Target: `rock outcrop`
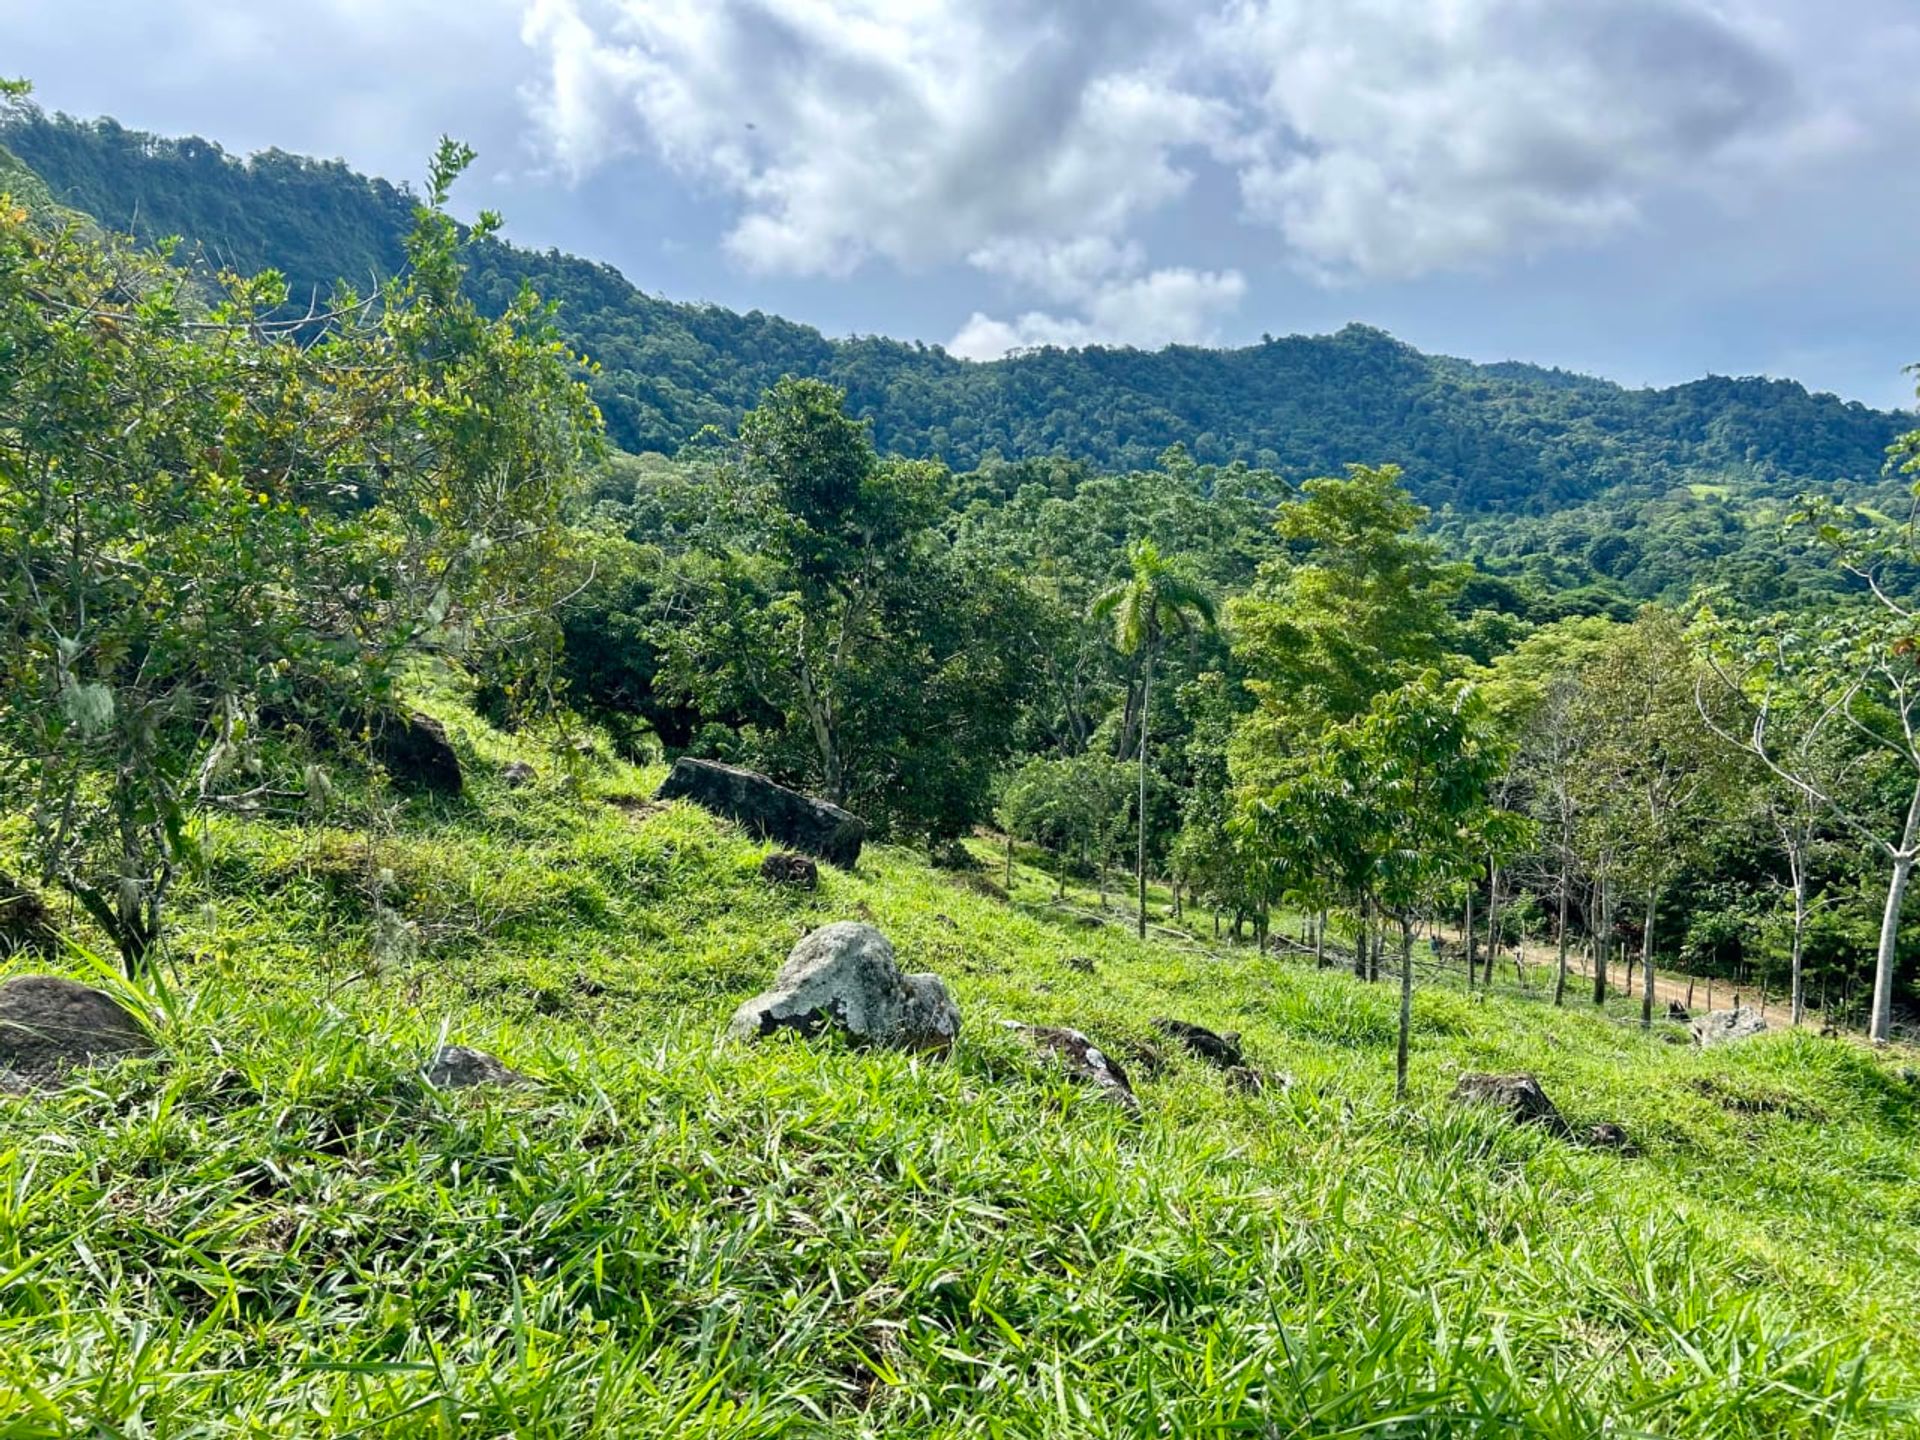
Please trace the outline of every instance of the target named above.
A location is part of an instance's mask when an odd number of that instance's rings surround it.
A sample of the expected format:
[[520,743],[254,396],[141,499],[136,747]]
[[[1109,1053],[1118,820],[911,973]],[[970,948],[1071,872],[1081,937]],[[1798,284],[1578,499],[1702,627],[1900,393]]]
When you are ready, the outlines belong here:
[[1766,1020],[1758,1011],[1742,1005],[1734,1010],[1712,1012],[1692,1021],[1690,1029],[1695,1044],[1704,1048],[1744,1040],[1765,1032],[1769,1028]]
[[1072,1028],[1030,1025],[1015,1021],[1002,1021],[1003,1025],[1017,1034],[1035,1049],[1056,1056],[1067,1073],[1075,1079],[1095,1086],[1105,1099],[1132,1113],[1138,1113],[1139,1103],[1123,1069],[1081,1032]]
[[57,1084],[75,1068],[154,1051],[153,1042],[139,1019],[110,995],[73,981],[53,976],[25,975],[0,984],[0,1071],[13,1076],[17,1088]]
[[905,1049],[943,1051],[950,1047],[961,1025],[960,1013],[939,977],[929,974],[901,974],[891,942],[874,926],[856,922],[837,922],[810,933],[795,946],[779,970],[770,989],[739,1006],[729,1029],[738,1038],[754,1038],[790,1028],[809,1036],[834,1028],[867,1043]]
[[865,823],[839,806],[801,794],[755,772],[710,761],[683,757],[677,761],[655,797],[662,801],[686,799],[742,825],[753,835],[849,869],[857,862],[866,834]]

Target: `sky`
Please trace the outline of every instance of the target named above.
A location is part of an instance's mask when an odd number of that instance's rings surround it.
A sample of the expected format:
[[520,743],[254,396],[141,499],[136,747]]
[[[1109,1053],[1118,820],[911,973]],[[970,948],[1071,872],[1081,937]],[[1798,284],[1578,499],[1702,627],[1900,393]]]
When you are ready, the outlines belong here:
[[502,210],[511,238],[609,261],[648,292],[782,314],[827,331],[925,340],[979,360],[1032,344],[1237,344],[1367,322],[1432,352],[1559,365],[1635,384],[1670,384],[1708,373],[1781,375],[1877,405],[1910,405],[1920,345],[1920,4],[1913,0],[279,0],[0,0],[0,73],[26,75],[44,108],[216,140],[236,154],[276,145],[400,180],[419,178],[436,136],[451,132],[482,153],[455,206]]

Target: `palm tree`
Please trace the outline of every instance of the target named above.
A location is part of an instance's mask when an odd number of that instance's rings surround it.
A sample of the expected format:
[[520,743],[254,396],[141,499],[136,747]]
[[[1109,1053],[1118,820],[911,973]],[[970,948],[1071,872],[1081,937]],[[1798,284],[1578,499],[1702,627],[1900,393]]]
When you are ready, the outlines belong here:
[[1153,665],[1157,650],[1169,631],[1189,632],[1196,618],[1211,628],[1217,618],[1212,597],[1149,539],[1141,539],[1128,548],[1131,576],[1102,592],[1093,602],[1089,616],[1096,620],[1112,619],[1116,646],[1122,654],[1141,656],[1142,676],[1137,831],[1138,935],[1144,939],[1146,926],[1146,801],[1149,747],[1150,700]]

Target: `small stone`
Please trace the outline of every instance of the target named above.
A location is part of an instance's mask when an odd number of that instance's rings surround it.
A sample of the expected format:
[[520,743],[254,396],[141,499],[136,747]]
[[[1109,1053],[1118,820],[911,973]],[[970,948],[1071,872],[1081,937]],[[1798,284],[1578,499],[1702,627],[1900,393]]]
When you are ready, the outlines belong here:
[[531,784],[537,779],[537,773],[534,766],[527,761],[515,760],[504,766],[500,772],[500,778],[509,788],[518,789]]
[[117,1000],[102,992],[67,979],[28,974],[0,984],[0,1070],[10,1072],[17,1081],[31,1085],[56,1082],[70,1070],[98,1062],[151,1053],[155,1048],[143,1024]]
[[1002,1021],[1003,1026],[1017,1033],[1035,1049],[1056,1055],[1069,1076],[1097,1087],[1104,1098],[1131,1113],[1137,1113],[1140,1107],[1124,1070],[1080,1031],[1064,1027],[1035,1026],[1013,1021]]
[[1589,1147],[1615,1150],[1628,1155],[1638,1154],[1638,1148],[1623,1127],[1613,1122],[1600,1122],[1589,1127],[1582,1138]]
[[425,1071],[429,1085],[442,1090],[482,1086],[519,1087],[537,1084],[531,1077],[508,1066],[487,1052],[462,1045],[445,1045],[437,1052]]
[[1090,957],[1081,955],[1067,957],[1065,963],[1068,968],[1078,973],[1090,975],[1094,974],[1096,969],[1095,961]]
[[819,881],[819,866],[811,857],[793,852],[782,851],[769,854],[762,861],[758,871],[762,879],[772,884],[812,891],[817,888]]
[[1471,1073],[1461,1076],[1452,1095],[1455,1102],[1491,1105],[1505,1112],[1514,1123],[1538,1125],[1559,1136],[1566,1136],[1570,1129],[1534,1075],[1528,1074],[1501,1075]]
[[1154,1028],[1184,1046],[1191,1054],[1216,1068],[1227,1070],[1246,1067],[1238,1032],[1219,1034],[1203,1026],[1174,1019],[1159,1018],[1150,1022]]
[[1770,1026],[1760,1012],[1742,1005],[1734,1010],[1713,1012],[1693,1021],[1691,1025],[1691,1032],[1694,1043],[1703,1048],[1746,1040],[1767,1031]]
[[942,980],[931,974],[901,974],[891,942],[876,928],[865,923],[841,921],[812,932],[797,943],[777,973],[772,988],[739,1006],[729,1030],[737,1038],[754,1038],[793,1028],[810,1037],[831,1026],[865,1042],[907,1049],[946,1051],[959,1031],[961,1017]]
[[1224,1075],[1229,1086],[1250,1095],[1262,1095],[1270,1089],[1283,1093],[1291,1088],[1291,1078],[1284,1074],[1269,1074],[1247,1065],[1240,1065],[1228,1069]]
[[56,948],[58,936],[47,906],[40,894],[8,873],[0,872],[0,955],[27,952],[46,954]]

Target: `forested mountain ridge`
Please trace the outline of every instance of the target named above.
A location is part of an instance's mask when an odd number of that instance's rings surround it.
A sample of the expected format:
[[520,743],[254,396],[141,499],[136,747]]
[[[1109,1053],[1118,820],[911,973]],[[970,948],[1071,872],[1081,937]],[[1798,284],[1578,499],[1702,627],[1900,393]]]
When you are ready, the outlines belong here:
[[[707,424],[730,428],[782,374],[817,376],[846,389],[851,411],[871,421],[881,450],[942,459],[961,470],[993,460],[1065,455],[1104,469],[1140,467],[1177,442],[1203,462],[1249,461],[1297,479],[1357,461],[1401,463],[1413,489],[1430,506],[1545,513],[1632,485],[1658,493],[1679,485],[1724,484],[1771,493],[1878,476],[1887,445],[1912,419],[1808,390],[1788,380],[1710,378],[1662,390],[1635,390],[1594,378],[1517,363],[1482,365],[1423,353],[1377,330],[1353,325],[1331,336],[1290,336],[1239,349],[1045,349],[986,364],[961,361],[938,348],[874,337],[837,340],[779,317],[665,300],[641,290],[608,265],[489,240],[474,250],[469,284],[485,303],[499,308],[525,281],[561,304],[562,327],[602,368],[593,388],[615,442],[627,449],[673,451]],[[19,106],[0,128],[0,138],[64,203],[141,237],[181,236],[206,262],[246,272],[271,265],[284,273],[298,304],[343,276],[360,287],[399,266],[414,199],[409,191],[329,163],[271,150],[241,161],[206,140],[154,138],[107,121],[83,122]]]

